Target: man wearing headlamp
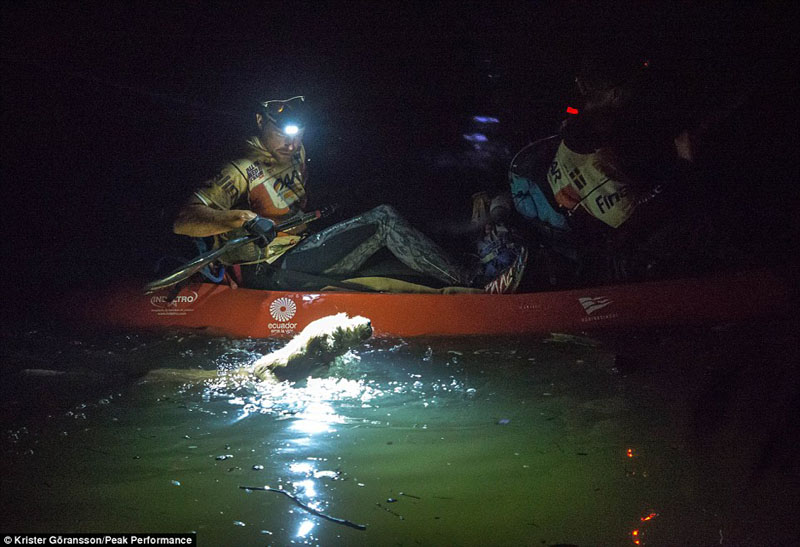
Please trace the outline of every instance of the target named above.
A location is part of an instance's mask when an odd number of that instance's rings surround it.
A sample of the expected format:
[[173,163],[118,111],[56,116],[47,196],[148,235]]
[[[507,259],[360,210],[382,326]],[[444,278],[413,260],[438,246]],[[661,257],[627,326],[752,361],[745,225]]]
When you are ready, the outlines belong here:
[[285,100],[260,103],[255,113],[256,135],[247,139],[238,158],[225,164],[214,178],[206,181],[197,189],[179,212],[173,226],[175,233],[195,237],[214,236],[216,247],[230,239],[248,234],[262,235],[262,239],[223,255],[222,261],[227,264],[253,265],[253,268],[244,268],[242,274],[246,275],[260,263],[273,262],[301,241],[304,227],[300,226],[286,233],[275,233],[274,224],[290,218],[302,210],[306,203],[305,180],[305,150],[302,144],[304,121],[304,98],[300,96]]
[[297,272],[321,276],[346,277],[356,273],[373,254],[385,247],[408,268],[428,278],[433,278],[447,285],[470,286],[477,270],[457,264],[426,236],[409,225],[392,207],[383,205],[310,236],[305,224],[284,232],[275,233],[275,226],[302,212],[307,203],[306,188],[305,150],[302,141],[305,124],[306,106],[304,96],[289,99],[268,101],[260,104],[255,114],[257,134],[247,140],[242,155],[222,167],[217,176],[201,185],[179,212],[173,226],[174,233],[196,237],[214,236],[216,247],[233,238],[248,234],[262,236],[259,240],[222,255],[224,264],[241,264],[241,280],[246,287],[264,289],[275,288],[275,272],[282,270],[282,279],[290,278],[289,272]]

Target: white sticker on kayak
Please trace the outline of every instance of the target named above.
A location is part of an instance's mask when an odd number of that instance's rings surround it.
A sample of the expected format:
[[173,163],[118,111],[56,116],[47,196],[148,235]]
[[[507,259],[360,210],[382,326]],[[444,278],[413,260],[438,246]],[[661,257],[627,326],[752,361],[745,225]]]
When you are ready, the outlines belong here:
[[587,314],[590,315],[595,312],[611,304],[613,301],[605,297],[583,297],[578,299]]
[[168,300],[167,295],[155,295],[150,298],[151,311],[159,315],[185,315],[193,310],[192,306],[198,298],[198,292],[192,291],[188,294],[183,294],[175,296],[172,300]]
[[604,296],[600,296],[596,297],[581,297],[577,299],[583,308],[587,316],[582,318],[581,322],[597,321],[619,317],[617,313],[608,313],[592,316],[594,313],[612,304],[614,301]]
[[275,320],[283,322],[290,320],[296,314],[296,304],[291,299],[284,297],[274,300],[270,305],[270,313]]
[[288,322],[295,316],[297,310],[297,306],[295,302],[289,298],[285,297],[275,299],[269,307],[270,316],[278,322],[267,324],[271,334],[275,335],[282,334],[294,334],[297,327],[297,323]]

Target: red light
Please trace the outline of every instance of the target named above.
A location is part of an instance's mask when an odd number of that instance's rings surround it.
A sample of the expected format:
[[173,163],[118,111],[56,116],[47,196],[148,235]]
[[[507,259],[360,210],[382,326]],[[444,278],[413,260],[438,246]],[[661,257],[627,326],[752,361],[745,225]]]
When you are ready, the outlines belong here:
[[646,516],[641,518],[640,520],[643,522],[649,521],[658,516],[658,514],[654,512]]
[[632,458],[634,457],[633,450],[634,449],[629,448],[626,452],[627,457]]
[[576,115],[580,112],[575,108],[570,106],[568,106],[566,110],[567,113],[572,115]]

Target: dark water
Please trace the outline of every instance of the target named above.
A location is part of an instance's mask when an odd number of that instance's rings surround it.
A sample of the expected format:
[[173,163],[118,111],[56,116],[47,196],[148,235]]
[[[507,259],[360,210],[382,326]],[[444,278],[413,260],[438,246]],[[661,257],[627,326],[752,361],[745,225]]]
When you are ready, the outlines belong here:
[[[275,341],[209,338],[189,333],[71,333],[32,329],[3,335],[2,505],[0,527],[3,531],[172,532],[196,531],[201,545],[633,545],[636,538],[646,545],[789,545],[797,530],[798,470],[794,449],[797,439],[792,406],[798,402],[796,325],[784,323],[606,335],[592,339],[553,336],[506,339],[371,340],[335,362],[326,376],[299,383],[232,384],[213,372],[245,365],[281,344]],[[362,532],[312,515],[277,493],[239,489],[264,485],[283,489],[325,514],[368,526]]]

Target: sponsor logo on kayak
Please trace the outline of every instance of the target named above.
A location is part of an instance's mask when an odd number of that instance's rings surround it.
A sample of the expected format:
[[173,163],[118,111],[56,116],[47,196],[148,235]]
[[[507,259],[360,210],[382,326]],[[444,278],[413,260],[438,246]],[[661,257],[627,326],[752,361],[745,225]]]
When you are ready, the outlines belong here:
[[283,297],[275,299],[270,305],[269,310],[271,315],[278,323],[268,323],[271,334],[275,335],[280,334],[293,334],[296,330],[297,326],[297,322],[288,322],[296,315],[297,307],[294,301],[289,298]]
[[150,298],[151,310],[158,315],[183,315],[194,310],[191,306],[198,298],[198,294],[192,290],[189,294],[181,294],[176,296],[170,301],[166,295],[155,295]]
[[612,319],[618,317],[618,313],[609,313],[598,315],[592,315],[596,312],[608,306],[614,302],[607,297],[601,296],[599,297],[585,297],[577,298],[586,313],[587,317],[582,318],[580,322],[600,321],[608,319]]
[[296,305],[293,300],[284,297],[274,300],[270,305],[270,313],[275,320],[281,322],[285,322],[293,318],[296,312]]
[[590,315],[599,310],[611,304],[613,301],[605,297],[582,297],[578,299],[587,314]]

